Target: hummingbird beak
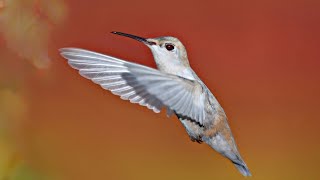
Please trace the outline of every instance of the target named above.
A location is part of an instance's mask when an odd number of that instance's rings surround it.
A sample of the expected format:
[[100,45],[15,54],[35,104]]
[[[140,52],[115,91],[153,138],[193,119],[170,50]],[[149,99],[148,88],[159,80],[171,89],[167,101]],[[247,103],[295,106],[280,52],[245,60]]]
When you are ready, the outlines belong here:
[[110,33],[116,34],[122,36],[128,37],[136,40],[142,42],[147,45],[156,45],[156,43],[148,40],[145,38],[144,38],[137,36],[125,33],[113,31]]

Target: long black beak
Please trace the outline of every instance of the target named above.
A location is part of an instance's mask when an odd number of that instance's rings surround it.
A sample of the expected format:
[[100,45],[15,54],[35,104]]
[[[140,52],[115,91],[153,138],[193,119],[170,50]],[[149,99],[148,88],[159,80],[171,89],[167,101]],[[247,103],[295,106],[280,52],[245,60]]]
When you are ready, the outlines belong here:
[[122,36],[128,37],[144,43],[150,45],[156,45],[156,43],[151,41],[149,41],[145,38],[144,38],[130,34],[119,32],[113,31],[110,33],[116,34]]

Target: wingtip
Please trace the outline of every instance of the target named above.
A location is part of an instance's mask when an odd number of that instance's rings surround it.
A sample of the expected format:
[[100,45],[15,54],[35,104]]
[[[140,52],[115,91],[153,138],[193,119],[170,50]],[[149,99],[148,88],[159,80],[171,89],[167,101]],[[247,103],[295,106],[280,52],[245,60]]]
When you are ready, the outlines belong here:
[[58,50],[60,53],[64,51],[63,50],[66,48],[59,48]]
[[65,58],[66,59],[68,59],[67,55],[68,53],[73,51],[74,50],[78,48],[65,47],[63,48],[58,49],[59,52],[61,56]]
[[64,47],[57,50],[61,53],[59,54],[62,54],[67,51],[73,48],[68,47]]
[[64,47],[57,50],[61,53],[59,54],[63,54],[61,55],[71,52],[82,51],[85,49],[70,47]]

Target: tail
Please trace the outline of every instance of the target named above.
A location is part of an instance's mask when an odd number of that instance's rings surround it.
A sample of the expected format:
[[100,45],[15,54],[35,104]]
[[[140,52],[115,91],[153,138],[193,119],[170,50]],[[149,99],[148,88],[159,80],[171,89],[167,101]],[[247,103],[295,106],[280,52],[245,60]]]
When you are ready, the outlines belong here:
[[246,164],[242,159],[237,149],[233,139],[232,140],[229,146],[228,141],[225,140],[224,137],[219,134],[214,137],[208,138],[203,138],[206,143],[225,157],[229,159],[235,166],[243,176],[251,176],[251,174]]
[[243,176],[251,176],[251,174],[247,166],[244,161],[240,158],[240,159],[237,160],[239,161],[232,161],[235,166]]

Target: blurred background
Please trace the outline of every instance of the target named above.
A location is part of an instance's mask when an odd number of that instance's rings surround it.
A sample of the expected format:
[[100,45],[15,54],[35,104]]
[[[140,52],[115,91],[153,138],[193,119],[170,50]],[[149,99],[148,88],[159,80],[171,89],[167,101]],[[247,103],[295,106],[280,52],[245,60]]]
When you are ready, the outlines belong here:
[[115,96],[77,74],[58,53],[58,49],[64,47],[80,47],[100,52],[149,66],[156,67],[151,54],[143,44],[111,34],[110,31],[120,31],[146,37],[153,37],[169,35],[178,37],[186,46],[191,65],[219,100],[228,115],[230,125],[241,153],[253,175],[251,179],[320,179],[319,167],[320,153],[319,109],[320,103],[320,0],[299,0],[287,1],[283,0],[239,1],[234,0],[218,1],[189,1],[175,0],[149,1],[145,0],[129,1],[23,0],[0,0],[0,180],[22,180],[26,179],[55,180],[124,179],[140,180],[155,179],[244,179],[231,163],[205,145],[191,142],[183,128],[175,117],[167,118],[165,113],[156,114],[146,108],[131,104]]

